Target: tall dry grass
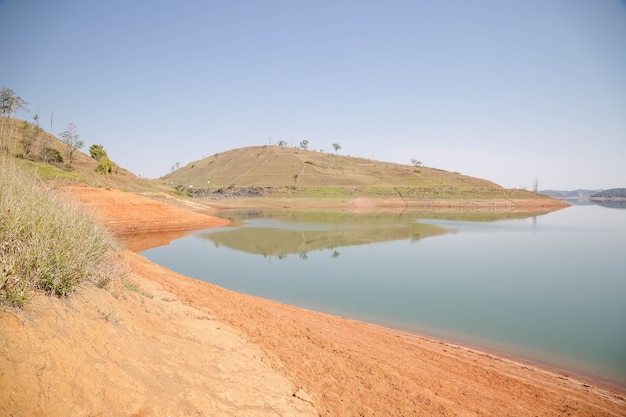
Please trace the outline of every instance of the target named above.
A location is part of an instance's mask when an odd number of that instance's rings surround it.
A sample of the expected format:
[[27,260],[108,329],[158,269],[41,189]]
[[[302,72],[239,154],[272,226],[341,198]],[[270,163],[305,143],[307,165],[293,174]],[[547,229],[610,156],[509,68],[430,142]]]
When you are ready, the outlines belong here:
[[9,157],[0,158],[0,308],[10,306],[23,306],[32,296],[33,292],[38,290],[58,296],[65,296],[76,289],[82,282],[89,280],[103,287],[110,278],[110,269],[103,265],[108,254],[115,246],[115,242],[108,232],[85,213],[58,198],[43,182],[19,170]]

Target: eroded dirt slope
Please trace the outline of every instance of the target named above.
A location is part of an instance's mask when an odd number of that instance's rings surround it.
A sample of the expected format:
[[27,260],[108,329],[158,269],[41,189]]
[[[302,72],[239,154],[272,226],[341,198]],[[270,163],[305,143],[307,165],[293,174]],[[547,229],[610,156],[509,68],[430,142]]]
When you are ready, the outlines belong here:
[[[133,273],[128,276],[128,285],[112,292],[91,287],[85,288],[68,300],[39,296],[25,310],[0,313],[0,415],[7,416],[312,416],[317,414],[303,391],[270,367],[261,348],[251,343],[236,329],[219,321],[207,313],[185,305],[174,295],[164,290],[161,285],[139,274]],[[129,261],[120,256],[118,263],[125,264]]]

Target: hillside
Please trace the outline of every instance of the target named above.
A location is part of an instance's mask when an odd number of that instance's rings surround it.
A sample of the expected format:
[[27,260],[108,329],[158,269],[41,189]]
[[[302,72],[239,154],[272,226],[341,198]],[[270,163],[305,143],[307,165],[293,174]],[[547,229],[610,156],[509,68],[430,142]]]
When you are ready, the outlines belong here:
[[267,193],[326,197],[346,195],[393,196],[397,197],[447,199],[504,199],[508,198],[525,199],[548,199],[548,197],[523,190],[506,189],[490,181],[433,168],[412,166],[279,146],[253,146],[226,151],[188,164],[162,178],[167,184],[197,193],[226,193],[248,188],[255,188]]
[[[73,163],[69,166],[66,155],[67,145],[54,136],[40,129],[32,134],[34,126],[21,120],[2,118],[0,122],[0,148],[24,169],[36,173],[40,178],[84,183],[89,185],[162,196],[173,194],[175,188],[192,196],[212,200],[238,198],[242,204],[255,205],[261,201],[242,197],[263,197],[275,201],[289,197],[298,200],[298,204],[308,204],[307,201],[324,201],[331,205],[341,205],[362,197],[378,200],[366,203],[378,206],[389,204],[408,207],[410,201],[421,203],[437,201],[439,205],[455,204],[459,208],[470,205],[496,205],[501,208],[525,205],[558,208],[568,205],[544,195],[517,189],[506,189],[490,181],[433,168],[412,166],[279,146],[257,146],[234,149],[193,162],[157,180],[140,178],[118,165],[111,173],[103,174],[97,171],[98,162],[86,154],[88,146],[75,153]],[[30,142],[27,147],[24,140],[30,128]],[[62,156],[63,161],[53,160],[55,155]]]
[[108,187],[126,191],[171,191],[171,188],[159,181],[141,178],[117,165],[111,174],[102,174],[97,171],[98,162],[88,155],[89,151],[89,145],[75,152],[71,168],[68,163],[67,152],[67,145],[54,135],[44,131],[25,121],[3,117],[0,120],[0,149],[24,169],[35,173],[41,178],[51,180],[58,180],[83,183],[98,187]]

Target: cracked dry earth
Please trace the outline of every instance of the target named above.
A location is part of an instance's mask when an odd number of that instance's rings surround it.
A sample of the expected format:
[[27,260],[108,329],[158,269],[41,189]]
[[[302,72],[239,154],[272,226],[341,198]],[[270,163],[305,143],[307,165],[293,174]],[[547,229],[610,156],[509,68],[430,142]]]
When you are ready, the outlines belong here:
[[[86,286],[68,300],[38,296],[25,309],[0,313],[0,415],[15,416],[481,416],[626,416],[626,403],[623,391],[475,350],[340,317],[323,314],[240,294],[174,273],[127,249],[114,254],[114,263],[125,275],[125,284],[106,290]],[[74,187],[65,190],[115,233],[163,230],[178,233],[187,229],[222,225],[222,220],[114,190]],[[136,250],[152,244],[147,237],[127,241]]]

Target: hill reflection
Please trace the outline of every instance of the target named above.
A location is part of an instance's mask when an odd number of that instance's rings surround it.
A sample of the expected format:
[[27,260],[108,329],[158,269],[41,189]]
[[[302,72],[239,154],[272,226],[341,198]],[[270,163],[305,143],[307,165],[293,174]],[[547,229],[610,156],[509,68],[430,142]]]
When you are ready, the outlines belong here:
[[238,251],[266,256],[276,256],[281,258],[291,254],[298,254],[304,258],[308,252],[324,250],[333,250],[333,256],[340,256],[336,248],[388,241],[409,239],[414,241],[455,232],[432,224],[420,223],[419,219],[440,219],[464,221],[493,221],[506,219],[532,217],[528,214],[518,213],[498,213],[470,212],[440,213],[406,212],[401,214],[377,213],[363,214],[345,211],[335,212],[292,211],[276,210],[267,211],[253,210],[220,212],[220,217],[231,219],[236,226],[210,230],[195,236],[211,241],[217,246],[224,246]]

